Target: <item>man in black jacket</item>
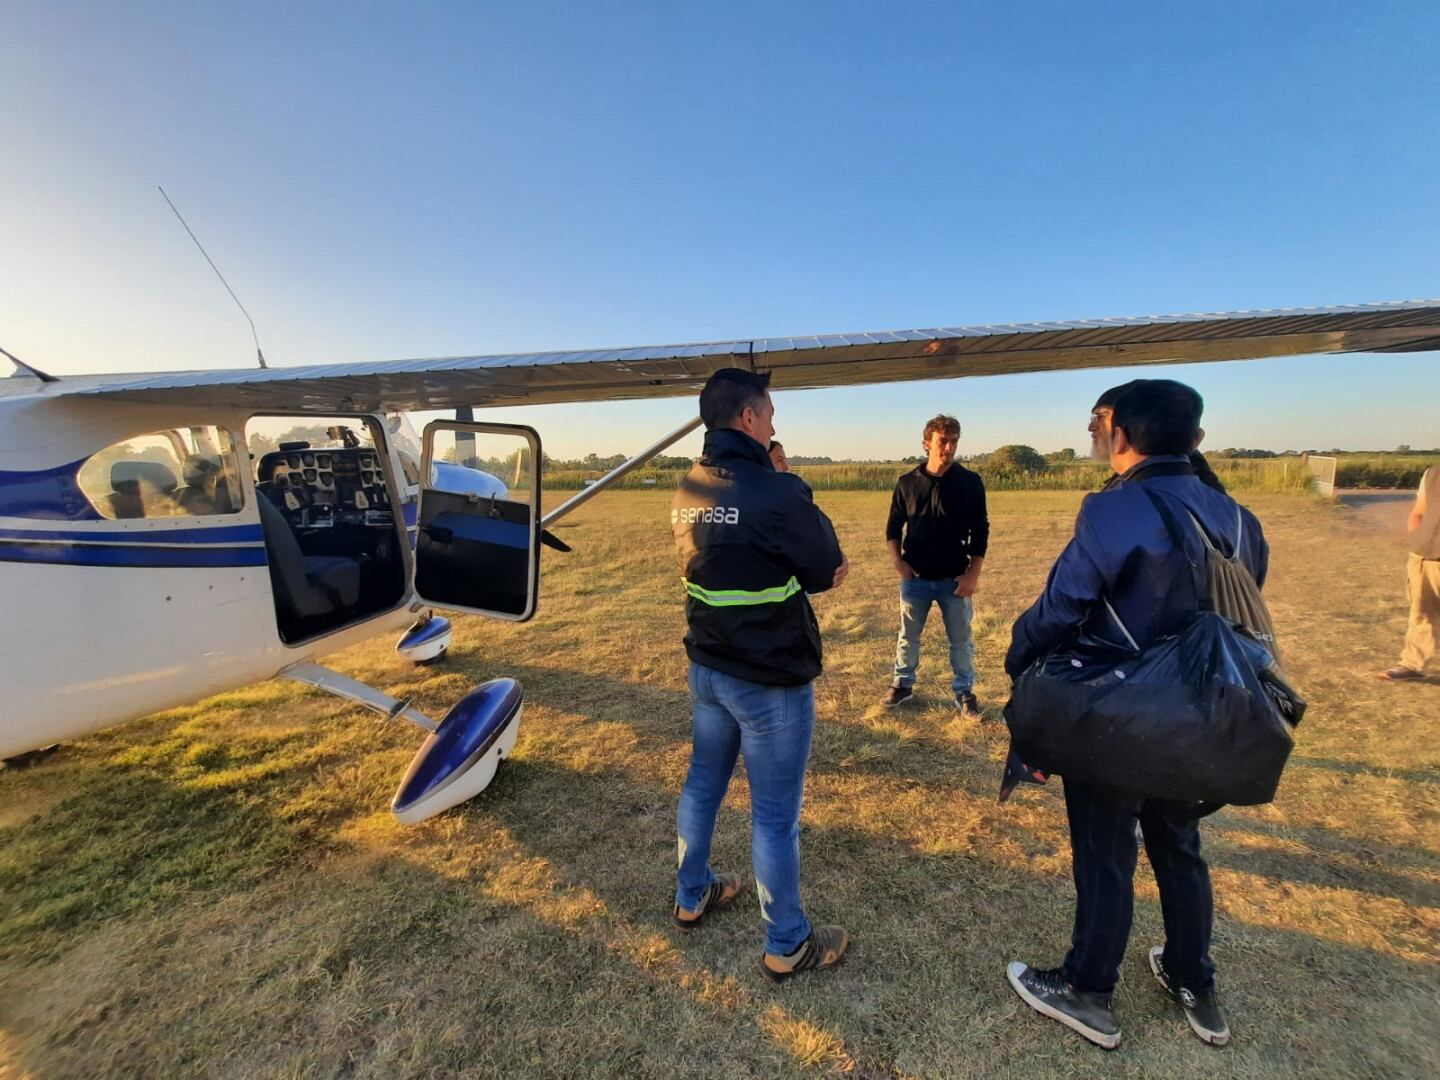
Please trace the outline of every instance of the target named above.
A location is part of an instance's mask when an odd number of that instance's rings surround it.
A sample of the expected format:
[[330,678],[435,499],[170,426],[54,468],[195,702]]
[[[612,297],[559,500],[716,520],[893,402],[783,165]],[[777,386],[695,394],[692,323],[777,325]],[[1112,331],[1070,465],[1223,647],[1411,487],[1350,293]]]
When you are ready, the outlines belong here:
[[799,815],[815,717],[812,682],[822,670],[819,629],[806,595],[839,586],[849,570],[830,522],[814,504],[808,487],[794,474],[775,471],[767,449],[773,436],[773,407],[767,389],[770,376],[723,368],[710,378],[700,396],[700,411],[707,430],[702,456],[680,484],[670,515],[685,587],[693,721],[692,758],[678,808],[678,875],[673,920],[681,930],[693,930],[708,913],[731,905],[746,889],[742,878],[713,872],[708,863],[716,817],[739,754],[744,753],[751,792],[753,869],[767,936],[759,970],[773,982],[839,962],[849,942],[841,926],[812,927],[804,912],[799,894]]
[[891,708],[913,697],[923,630],[932,604],[939,604],[950,647],[951,687],[956,708],[967,718],[978,719],[981,711],[974,693],[974,648],[971,636],[972,601],[988,546],[989,529],[984,486],[979,475],[953,462],[961,429],[956,418],[940,414],[927,422],[922,435],[927,461],[898,478],[885,533],[892,562],[900,578],[901,624],[897,642],[893,682],[881,702]]

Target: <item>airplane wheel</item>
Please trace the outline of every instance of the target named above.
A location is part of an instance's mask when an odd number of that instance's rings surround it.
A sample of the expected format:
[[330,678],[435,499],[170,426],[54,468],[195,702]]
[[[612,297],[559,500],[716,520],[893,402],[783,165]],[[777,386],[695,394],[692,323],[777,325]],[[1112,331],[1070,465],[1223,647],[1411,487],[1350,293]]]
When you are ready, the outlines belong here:
[[60,743],[51,745],[3,759],[4,766],[11,769],[24,769],[41,763],[53,755],[59,748]]

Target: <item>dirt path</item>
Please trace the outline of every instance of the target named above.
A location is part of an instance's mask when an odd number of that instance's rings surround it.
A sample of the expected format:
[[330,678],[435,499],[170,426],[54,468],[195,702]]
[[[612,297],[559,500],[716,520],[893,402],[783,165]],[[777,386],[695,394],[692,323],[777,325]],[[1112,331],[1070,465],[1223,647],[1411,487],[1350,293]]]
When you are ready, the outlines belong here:
[[1337,500],[1354,511],[1356,521],[1398,540],[1404,540],[1408,514],[1414,498],[1414,493],[1410,491],[1368,491],[1357,490],[1340,493]]

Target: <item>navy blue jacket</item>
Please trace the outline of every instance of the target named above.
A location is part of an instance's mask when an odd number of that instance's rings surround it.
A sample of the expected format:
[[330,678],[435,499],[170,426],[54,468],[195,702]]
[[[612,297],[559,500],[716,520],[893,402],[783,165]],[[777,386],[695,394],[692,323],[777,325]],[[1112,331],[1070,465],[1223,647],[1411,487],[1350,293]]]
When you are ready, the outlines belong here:
[[1268,567],[1268,548],[1257,518],[1225,494],[1205,485],[1190,469],[1184,456],[1154,455],[1120,476],[1112,488],[1085,497],[1076,521],[1075,534],[1054,565],[1041,597],[1016,621],[1005,667],[1012,680],[1042,655],[1071,638],[1078,630],[1123,647],[1128,643],[1105,604],[1111,605],[1139,647],[1181,630],[1200,605],[1186,556],[1204,565],[1204,545],[1182,512],[1176,515],[1185,524],[1186,553],[1177,550],[1144,488],[1159,495],[1178,511],[1188,508],[1223,554],[1238,555],[1263,587]]

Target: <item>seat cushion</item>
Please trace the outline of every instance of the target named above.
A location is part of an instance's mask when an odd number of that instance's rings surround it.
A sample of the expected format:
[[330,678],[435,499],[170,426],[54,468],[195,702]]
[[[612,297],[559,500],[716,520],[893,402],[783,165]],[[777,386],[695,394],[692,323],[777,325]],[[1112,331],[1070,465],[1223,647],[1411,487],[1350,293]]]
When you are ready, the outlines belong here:
[[306,577],[317,587],[332,590],[339,596],[342,605],[346,606],[356,603],[359,597],[361,576],[359,561],[339,556],[306,556],[304,562]]

